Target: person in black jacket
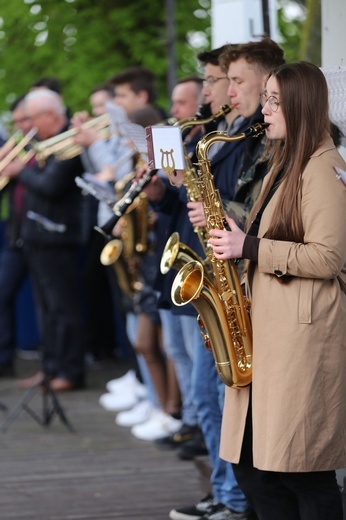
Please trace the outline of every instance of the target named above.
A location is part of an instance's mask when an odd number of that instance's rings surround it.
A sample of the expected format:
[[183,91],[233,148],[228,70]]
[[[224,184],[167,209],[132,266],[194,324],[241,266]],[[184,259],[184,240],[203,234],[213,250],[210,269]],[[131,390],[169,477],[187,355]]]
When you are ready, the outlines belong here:
[[[1,214],[6,215],[4,241],[0,254],[0,328],[1,332],[0,339],[0,377],[11,377],[15,375],[16,336],[18,313],[23,309],[17,309],[16,305],[19,292],[28,276],[28,270],[22,248],[22,242],[20,238],[20,229],[22,218],[24,187],[21,183],[13,179],[4,188],[1,192],[0,200]],[[27,118],[25,108],[25,95],[21,95],[10,105],[13,128],[24,136],[31,130],[31,121]],[[25,339],[35,350],[39,339],[35,308],[31,296],[31,286],[29,285],[28,299],[26,310],[30,316],[26,316],[26,323],[30,323],[30,329],[25,328]]]
[[[57,391],[69,390],[84,385],[84,331],[82,297],[82,288],[80,283],[80,246],[85,242],[87,231],[84,216],[84,201],[80,190],[75,183],[75,177],[83,174],[83,167],[79,156],[59,162],[54,156],[50,156],[44,164],[37,163],[25,166],[19,158],[14,160],[1,174],[17,177],[25,187],[25,195],[23,219],[21,234],[25,254],[33,280],[38,300],[40,321],[43,344],[42,349],[42,373],[21,382],[23,387],[40,382],[43,376],[49,377],[52,390]],[[59,95],[47,89],[39,89],[29,93],[26,97],[26,112],[32,123],[37,129],[37,136],[42,141],[67,130],[69,122],[66,116],[66,110]]]

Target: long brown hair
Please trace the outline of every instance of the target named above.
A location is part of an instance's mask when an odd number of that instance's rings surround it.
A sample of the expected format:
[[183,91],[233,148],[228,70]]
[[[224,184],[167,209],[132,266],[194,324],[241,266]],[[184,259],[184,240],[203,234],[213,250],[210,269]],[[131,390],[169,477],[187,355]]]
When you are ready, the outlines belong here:
[[249,218],[250,223],[261,207],[267,195],[272,187],[279,172],[284,172],[281,181],[284,186],[271,223],[264,237],[276,240],[284,240],[303,243],[304,239],[304,230],[301,216],[300,197],[301,176],[311,156],[322,142],[330,128],[328,113],[328,88],[324,75],[318,67],[308,62],[299,62],[278,66],[268,77],[275,77],[278,83],[280,94],[280,108],[283,112],[286,124],[286,138],[282,141],[274,141],[269,143],[271,156],[269,161],[270,175],[268,185],[255,204]]

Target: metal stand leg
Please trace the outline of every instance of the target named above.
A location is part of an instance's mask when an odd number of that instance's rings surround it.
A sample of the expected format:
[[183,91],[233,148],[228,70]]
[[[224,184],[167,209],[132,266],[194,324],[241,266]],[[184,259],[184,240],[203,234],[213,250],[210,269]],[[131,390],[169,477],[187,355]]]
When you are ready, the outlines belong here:
[[[26,411],[36,422],[42,426],[48,426],[51,422],[55,414],[59,417],[60,421],[65,425],[70,432],[75,432],[71,424],[67,418],[60,404],[55,392],[51,388],[48,378],[44,377],[42,381],[28,390],[27,391],[22,398],[1,424],[0,429],[1,432],[6,432],[11,424],[14,422],[22,410]],[[34,411],[30,407],[28,404],[39,391],[41,391],[43,401],[42,418]]]

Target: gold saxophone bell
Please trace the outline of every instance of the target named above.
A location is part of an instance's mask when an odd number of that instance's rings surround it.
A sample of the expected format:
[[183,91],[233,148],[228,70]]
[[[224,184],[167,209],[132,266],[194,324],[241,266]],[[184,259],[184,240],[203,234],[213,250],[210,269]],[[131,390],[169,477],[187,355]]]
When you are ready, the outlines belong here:
[[188,262],[194,260],[198,261],[203,265],[203,261],[195,251],[187,245],[181,242],[180,241],[180,237],[178,232],[173,232],[167,241],[163,251],[160,263],[160,270],[162,274],[167,274],[169,270],[173,267],[178,270],[184,265]]
[[[239,363],[239,354],[235,350],[235,343],[241,345],[241,338],[224,333],[229,330],[226,313],[224,311],[224,305],[220,298],[217,290],[212,282],[205,276],[203,267],[199,262],[191,261],[183,266],[178,273],[173,283],[171,291],[172,300],[178,307],[191,302],[199,314],[198,321],[204,344],[213,354],[216,369],[223,382],[229,387],[242,387],[248,385],[251,381],[251,355],[243,355]],[[232,370],[232,366],[238,366],[237,370]]]
[[135,293],[142,289],[143,285],[138,279],[135,266],[124,259],[124,247],[123,242],[119,239],[112,239],[104,247],[101,253],[100,258],[101,263],[106,266],[112,265],[120,288],[122,292],[132,299]]

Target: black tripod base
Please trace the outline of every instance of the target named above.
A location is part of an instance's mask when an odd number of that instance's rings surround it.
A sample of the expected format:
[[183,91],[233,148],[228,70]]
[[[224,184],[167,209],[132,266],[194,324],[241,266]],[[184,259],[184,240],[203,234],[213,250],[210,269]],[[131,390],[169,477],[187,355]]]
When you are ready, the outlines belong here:
[[[28,389],[22,398],[1,424],[0,429],[1,432],[6,432],[11,425],[16,419],[22,410],[26,411],[37,423],[44,427],[49,426],[54,416],[57,415],[62,423],[65,425],[70,432],[75,432],[71,424],[67,418],[63,409],[60,404],[55,392],[51,389],[49,379],[45,376],[41,382]],[[42,418],[35,411],[30,408],[29,404],[35,395],[40,392],[42,396]]]

